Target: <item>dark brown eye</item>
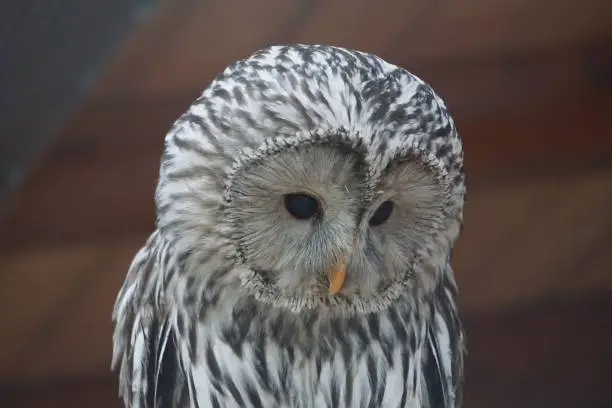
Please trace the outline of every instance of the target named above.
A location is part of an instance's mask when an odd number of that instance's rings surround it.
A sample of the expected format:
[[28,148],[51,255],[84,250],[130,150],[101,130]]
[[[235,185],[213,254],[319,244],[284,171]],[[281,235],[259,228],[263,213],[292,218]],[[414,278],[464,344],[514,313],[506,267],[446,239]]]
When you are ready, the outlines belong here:
[[300,193],[285,194],[284,201],[285,207],[290,214],[295,218],[299,220],[304,220],[314,217],[319,211],[319,203],[316,198],[306,194]]
[[392,201],[385,201],[380,205],[369,220],[369,224],[372,226],[377,226],[381,225],[387,221],[390,217],[393,211],[394,205]]

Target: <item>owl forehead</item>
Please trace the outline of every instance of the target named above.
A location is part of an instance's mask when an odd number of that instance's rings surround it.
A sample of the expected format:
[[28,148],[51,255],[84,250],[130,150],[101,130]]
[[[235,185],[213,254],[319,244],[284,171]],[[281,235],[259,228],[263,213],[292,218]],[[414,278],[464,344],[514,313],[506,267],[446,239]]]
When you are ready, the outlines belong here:
[[[365,182],[362,198],[366,201],[371,201],[377,194],[377,187],[384,172],[392,163],[407,160],[415,161],[427,165],[444,190],[448,190],[449,184],[447,174],[438,159],[420,151],[418,146],[407,149],[396,150],[392,154],[389,146],[385,147],[389,159],[384,163],[388,164],[383,168],[380,160],[371,161],[370,151],[365,149],[361,138],[356,137],[343,129],[331,131],[318,131],[298,134],[291,137],[281,137],[269,138],[255,150],[246,149],[241,152],[228,175],[225,186],[224,198],[227,204],[233,202],[234,184],[244,172],[249,172],[253,167],[270,165],[276,155],[289,153],[297,156],[306,149],[318,146],[341,149],[342,153],[353,152],[357,157],[357,162],[366,167],[359,169],[359,177],[365,177]],[[376,158],[383,157],[385,154],[376,154]]]
[[365,150],[373,166],[382,169],[396,157],[404,155],[409,148],[437,158],[448,171],[459,170],[462,166],[462,146],[451,117],[444,103],[429,86],[417,77],[373,55],[337,47],[310,45],[271,46],[227,68],[204,92],[200,100],[205,106],[201,114],[210,121],[220,123],[224,130],[222,137],[241,137],[252,142],[249,147],[260,145],[268,138],[293,136],[299,133],[322,134],[343,131]]
[[[442,178],[455,185],[461,194],[463,187],[463,155],[461,141],[445,104],[427,84],[407,71],[370,54],[336,47],[313,45],[270,46],[231,65],[206,88],[167,137],[167,149],[172,150],[173,163],[180,164],[183,149],[173,147],[176,138],[171,133],[181,133],[182,140],[188,139],[204,151],[215,153],[227,172],[226,186],[231,183],[235,174],[253,162],[305,143],[324,143],[335,137],[364,154],[371,188],[392,161],[409,156],[416,157]],[[208,166],[209,159],[201,165]]]

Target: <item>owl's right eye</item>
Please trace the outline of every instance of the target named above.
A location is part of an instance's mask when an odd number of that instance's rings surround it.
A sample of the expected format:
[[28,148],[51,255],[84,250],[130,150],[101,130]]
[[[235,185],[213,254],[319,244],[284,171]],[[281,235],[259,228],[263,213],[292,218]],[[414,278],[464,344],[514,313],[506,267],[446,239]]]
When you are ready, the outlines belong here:
[[286,210],[295,218],[299,220],[304,220],[314,217],[319,211],[319,203],[316,198],[306,194],[300,193],[292,193],[284,196],[284,202]]

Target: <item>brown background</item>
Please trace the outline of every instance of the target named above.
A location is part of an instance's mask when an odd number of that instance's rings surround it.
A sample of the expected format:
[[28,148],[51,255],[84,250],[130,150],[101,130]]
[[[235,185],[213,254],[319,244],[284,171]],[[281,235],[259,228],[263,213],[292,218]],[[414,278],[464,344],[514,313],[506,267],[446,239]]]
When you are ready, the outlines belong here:
[[457,247],[455,265],[461,292],[460,302],[469,335],[465,407],[612,407],[612,262],[608,253],[612,246],[612,2],[605,0],[568,1],[522,0],[391,0],[387,1],[351,0],[305,1],[301,0],[166,0],[158,13],[120,48],[83,105],[13,199],[10,211],[0,224],[0,405],[12,407],[119,407],[115,377],[109,373],[112,304],[133,254],[154,226],[153,194],[163,137],[170,124],[224,66],[268,44],[297,42],[334,44],[369,51],[410,70],[432,84],[450,106],[465,142],[469,189],[464,232]]

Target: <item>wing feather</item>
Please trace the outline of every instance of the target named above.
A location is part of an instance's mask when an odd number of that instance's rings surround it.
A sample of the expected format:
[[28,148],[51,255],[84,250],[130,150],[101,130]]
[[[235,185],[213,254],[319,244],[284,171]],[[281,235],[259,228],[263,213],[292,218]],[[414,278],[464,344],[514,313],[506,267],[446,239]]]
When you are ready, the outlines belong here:
[[112,368],[119,371],[119,394],[127,408],[176,408],[175,402],[184,387],[184,376],[179,366],[175,345],[175,335],[167,312],[164,308],[165,287],[161,283],[175,272],[166,243],[156,231],[150,237],[145,245],[139,250],[131,264],[125,281],[119,293],[113,312],[113,319],[115,326],[113,338],[113,355]]
[[457,288],[450,272],[444,278],[442,282],[436,290],[432,307],[432,316],[428,331],[428,342],[424,368],[426,381],[429,404],[430,408],[452,408],[459,407],[462,401],[461,388],[463,379],[464,333],[459,318],[456,305]]

